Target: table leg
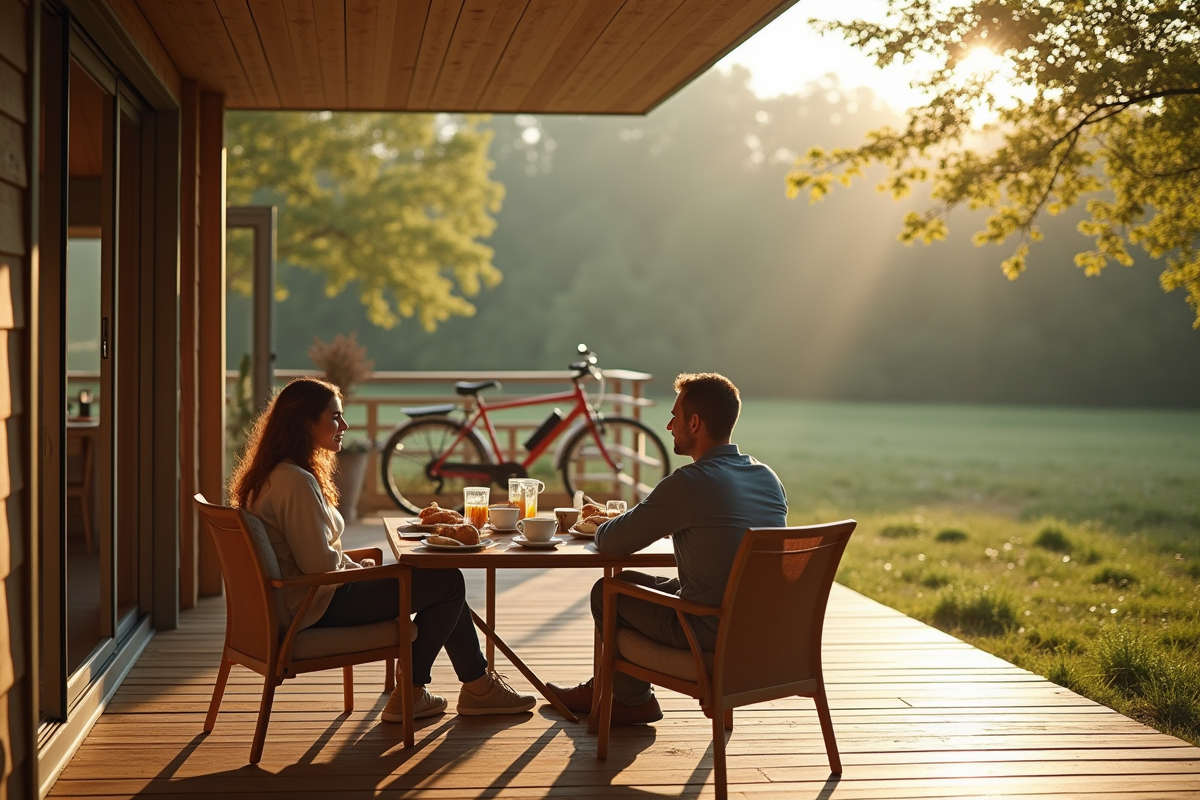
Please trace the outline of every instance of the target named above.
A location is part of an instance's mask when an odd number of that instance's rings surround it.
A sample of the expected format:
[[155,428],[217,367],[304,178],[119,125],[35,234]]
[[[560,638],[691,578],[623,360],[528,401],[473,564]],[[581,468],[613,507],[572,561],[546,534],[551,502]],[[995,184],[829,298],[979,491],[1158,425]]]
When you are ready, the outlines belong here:
[[[488,626],[494,631],[496,622],[495,617],[495,598],[496,580],[495,568],[490,567],[485,570],[486,574],[485,580],[486,586],[486,600],[485,613]],[[495,671],[495,662],[494,645],[491,637],[486,637],[485,653],[489,669]]]
[[402,704],[404,735],[404,747],[414,747],[414,733],[413,716],[414,706],[411,689],[413,676],[411,622],[412,607],[411,594],[411,569],[406,569],[400,581],[399,601],[399,631],[400,667],[397,677],[397,688],[402,692]]
[[471,613],[476,626],[482,631],[489,642],[493,642],[509,660],[548,702],[566,719],[571,722],[579,722],[578,717],[567,708],[561,701],[511,649],[479,615],[472,610]]
[[[598,730],[600,690],[602,681],[608,679],[600,674],[602,665],[603,647],[600,628],[594,624],[593,677],[593,697],[592,706],[589,718],[588,729],[589,733],[595,734]],[[606,567],[602,570],[605,578],[610,578],[620,571],[620,568]]]

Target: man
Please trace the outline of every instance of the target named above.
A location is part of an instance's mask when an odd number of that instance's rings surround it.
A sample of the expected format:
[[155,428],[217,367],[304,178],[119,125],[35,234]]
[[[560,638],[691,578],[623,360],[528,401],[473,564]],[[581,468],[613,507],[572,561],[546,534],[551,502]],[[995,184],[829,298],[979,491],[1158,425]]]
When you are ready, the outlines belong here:
[[[717,373],[679,374],[674,384],[677,395],[668,427],[674,439],[674,453],[694,459],[659,482],[650,494],[625,514],[598,527],[594,544],[603,553],[628,554],[646,547],[663,536],[672,535],[679,577],[675,580],[628,570],[621,572],[618,579],[664,591],[701,604],[720,606],[735,555],[746,528],[786,526],[787,502],[784,489],[774,472],[729,442],[741,408],[739,392],[732,382]],[[633,628],[651,639],[678,648],[688,648],[687,639],[675,611],[639,599],[620,596],[617,605],[618,625]],[[650,684],[622,673],[614,674],[613,725],[645,724],[663,718]],[[573,712],[590,712],[594,692],[593,679],[574,687],[549,686]],[[714,651],[716,642],[716,617],[689,617],[700,647]],[[596,582],[591,595],[592,615],[599,630],[603,625],[602,581]]]

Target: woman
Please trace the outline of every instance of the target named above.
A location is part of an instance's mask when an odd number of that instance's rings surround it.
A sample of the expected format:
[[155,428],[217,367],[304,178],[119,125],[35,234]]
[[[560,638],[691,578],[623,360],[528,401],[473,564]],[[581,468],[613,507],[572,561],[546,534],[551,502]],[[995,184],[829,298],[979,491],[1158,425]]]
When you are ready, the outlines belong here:
[[[262,519],[284,578],[343,569],[357,569],[374,564],[353,562],[343,551],[341,540],[345,525],[336,505],[338,495],[332,478],[346,425],[339,391],[334,385],[310,377],[291,381],[257,419],[245,452],[233,475],[229,492],[232,504]],[[464,579],[458,570],[416,569],[412,571],[411,600],[419,633],[412,645],[414,718],[423,718],[444,712],[447,700],[426,690],[435,656],[444,647],[462,684],[456,712],[465,715],[520,713],[533,709],[535,698],[515,693],[502,676],[487,670],[465,599]],[[301,628],[355,626],[396,619],[399,607],[398,580],[381,579],[320,588],[301,622]],[[402,722],[402,686],[396,686],[381,716],[385,722]],[[296,588],[285,596],[287,608],[294,615],[308,590]]]

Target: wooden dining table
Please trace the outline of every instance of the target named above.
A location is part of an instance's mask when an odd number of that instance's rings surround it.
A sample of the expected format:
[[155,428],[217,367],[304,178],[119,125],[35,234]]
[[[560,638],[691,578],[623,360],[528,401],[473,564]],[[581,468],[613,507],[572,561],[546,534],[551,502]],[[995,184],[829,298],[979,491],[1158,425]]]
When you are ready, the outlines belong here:
[[[494,648],[498,648],[547,701],[567,720],[576,723],[578,719],[511,648],[496,631],[496,569],[600,569],[606,578],[626,568],[659,568],[676,566],[672,544],[669,539],[661,539],[649,547],[635,553],[622,555],[601,553],[590,538],[559,535],[565,541],[554,549],[535,549],[515,543],[512,535],[484,530],[484,536],[493,539],[494,545],[486,549],[463,552],[431,549],[415,538],[404,538],[405,533],[412,535],[406,518],[384,517],[383,521],[388,541],[399,564],[410,569],[433,568],[485,569],[485,606],[483,618],[472,609],[472,618],[487,640],[486,651],[489,667],[494,669]],[[411,637],[408,631],[412,612],[410,595],[401,591],[400,641],[409,645],[402,648],[402,674],[411,675]],[[404,709],[405,723],[405,746],[412,746],[414,742],[410,699]],[[600,639],[597,631],[593,651],[593,676],[600,663]]]

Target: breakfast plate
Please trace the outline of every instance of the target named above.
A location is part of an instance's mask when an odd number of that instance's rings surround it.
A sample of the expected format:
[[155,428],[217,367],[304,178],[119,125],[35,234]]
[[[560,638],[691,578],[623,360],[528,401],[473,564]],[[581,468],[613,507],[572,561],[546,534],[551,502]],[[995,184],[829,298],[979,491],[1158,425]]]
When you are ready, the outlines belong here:
[[496,543],[492,538],[484,538],[479,543],[472,545],[445,545],[432,543],[427,540],[423,542],[423,546],[430,550],[445,552],[474,552],[484,550],[493,547]]
[[567,531],[573,536],[577,538],[593,539],[595,535],[595,532],[588,533],[577,529],[577,527],[573,526]]
[[428,533],[433,531],[438,526],[435,524],[422,524],[419,517],[405,518],[404,525],[400,528],[401,534],[412,532]]
[[566,540],[554,535],[549,541],[535,541],[527,539],[524,535],[519,534],[511,539],[515,544],[532,549],[551,549],[555,548]]

